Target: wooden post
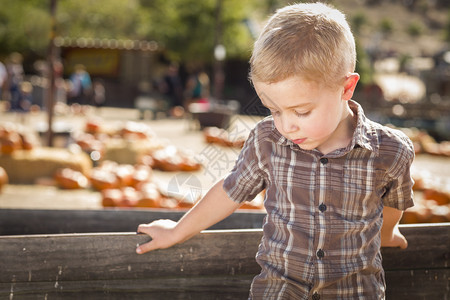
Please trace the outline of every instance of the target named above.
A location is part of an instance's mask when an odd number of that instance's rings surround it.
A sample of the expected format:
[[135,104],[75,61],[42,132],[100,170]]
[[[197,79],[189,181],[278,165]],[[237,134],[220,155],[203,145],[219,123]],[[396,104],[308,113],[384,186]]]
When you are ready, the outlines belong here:
[[55,95],[55,73],[54,66],[56,51],[56,47],[54,41],[56,34],[56,10],[57,0],[50,0],[50,6],[51,28],[48,49],[47,57],[48,73],[48,83],[46,97],[46,106],[48,118],[47,142],[47,146],[52,147],[53,145],[53,122]]
[[223,96],[224,80],[225,75],[223,69],[223,61],[225,57],[220,57],[223,55],[217,54],[218,46],[224,49],[222,43],[223,29],[222,14],[223,4],[223,0],[216,0],[216,7],[215,11],[216,23],[214,39],[214,47],[213,82],[213,95],[216,100],[222,100]]

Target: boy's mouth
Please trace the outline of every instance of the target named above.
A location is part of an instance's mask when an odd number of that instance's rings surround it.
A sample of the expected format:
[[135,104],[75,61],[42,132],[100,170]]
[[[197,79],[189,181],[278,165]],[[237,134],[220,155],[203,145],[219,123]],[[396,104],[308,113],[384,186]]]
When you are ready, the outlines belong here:
[[296,144],[300,144],[304,142],[306,139],[307,138],[303,138],[299,139],[295,139],[291,141]]

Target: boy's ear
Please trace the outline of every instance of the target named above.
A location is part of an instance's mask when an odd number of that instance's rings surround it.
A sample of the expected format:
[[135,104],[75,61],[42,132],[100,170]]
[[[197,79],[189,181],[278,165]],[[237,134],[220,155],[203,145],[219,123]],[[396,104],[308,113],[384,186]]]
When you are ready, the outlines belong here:
[[358,73],[349,73],[346,78],[345,82],[344,83],[344,87],[342,99],[345,100],[350,100],[352,97],[355,89],[360,77]]

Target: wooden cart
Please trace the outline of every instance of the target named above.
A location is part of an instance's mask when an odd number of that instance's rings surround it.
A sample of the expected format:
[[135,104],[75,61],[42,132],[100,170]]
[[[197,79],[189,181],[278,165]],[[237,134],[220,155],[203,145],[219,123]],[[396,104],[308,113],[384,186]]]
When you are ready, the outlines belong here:
[[[260,270],[254,258],[262,233],[261,226],[264,214],[255,212],[237,212],[210,230],[205,231],[184,243],[165,250],[159,250],[143,255],[135,254],[136,245],[148,241],[149,236],[133,233],[138,224],[161,218],[178,219],[184,212],[149,210],[145,211],[121,210],[80,210],[76,211],[60,210],[28,210],[0,209],[0,299],[171,299],[247,299],[251,280]],[[449,299],[449,289],[450,223],[402,225],[401,230],[410,243],[408,249],[383,248],[382,252],[387,284],[387,299]]]

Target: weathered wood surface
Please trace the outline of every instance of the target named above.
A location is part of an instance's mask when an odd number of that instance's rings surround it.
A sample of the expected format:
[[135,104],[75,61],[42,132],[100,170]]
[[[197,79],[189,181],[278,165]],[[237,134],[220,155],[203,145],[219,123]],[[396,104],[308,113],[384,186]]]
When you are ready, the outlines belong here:
[[[246,299],[251,280],[260,270],[254,259],[262,233],[260,229],[206,231],[184,243],[165,250],[159,250],[143,255],[134,254],[136,245],[150,240],[146,235],[132,233],[47,234],[43,235],[0,236],[0,299],[5,299],[51,298],[77,298],[81,297],[88,299],[152,299]],[[450,223],[443,224],[402,225],[401,230],[410,243],[408,249],[383,248],[382,252],[387,284],[387,299],[448,299],[450,287],[449,281],[450,231]]]
[[430,269],[390,270],[385,271],[386,285],[387,283],[386,296],[387,300],[429,300],[433,299],[446,300],[450,298],[449,285],[449,269]]
[[[249,276],[214,276],[203,277],[199,276],[194,276],[179,278],[159,278],[124,280],[73,281],[66,281],[62,283],[50,282],[30,282],[12,285],[10,284],[5,285],[5,289],[11,288],[11,292],[4,296],[0,295],[4,299],[109,299],[138,299],[151,300],[196,299],[194,300],[228,299],[232,300],[247,299],[250,286],[253,275]],[[0,282],[0,289],[2,285]]]
[[[157,219],[169,219],[177,221],[186,211],[180,211],[157,209],[115,209],[93,210],[42,210],[20,209],[0,209],[0,235],[48,234],[73,233],[123,232],[136,231],[138,224],[147,223]],[[264,212],[249,210],[243,210],[236,212],[224,220],[214,225],[209,229],[236,229],[261,228],[265,214]]]
[[426,224],[400,225],[400,229],[407,239],[409,244],[407,249],[403,250],[395,248],[382,248],[383,262],[387,287],[386,294],[388,299],[415,299],[419,300],[438,299],[450,299],[450,223],[439,223],[437,224]]
[[136,245],[150,240],[146,235],[131,233],[76,234],[48,235],[8,236],[0,237],[0,270],[0,299],[11,294],[20,299],[23,295],[50,294],[65,295],[66,293],[81,292],[89,296],[105,293],[109,299],[109,294],[119,293],[136,294],[135,296],[152,295],[152,299],[188,299],[193,295],[193,299],[207,299],[215,294],[221,299],[243,299],[247,296],[251,278],[259,272],[259,267],[255,262],[254,258],[261,235],[261,230],[236,230],[234,231],[206,231],[183,244],[168,249],[155,251],[149,254],[141,255],[135,254]]

